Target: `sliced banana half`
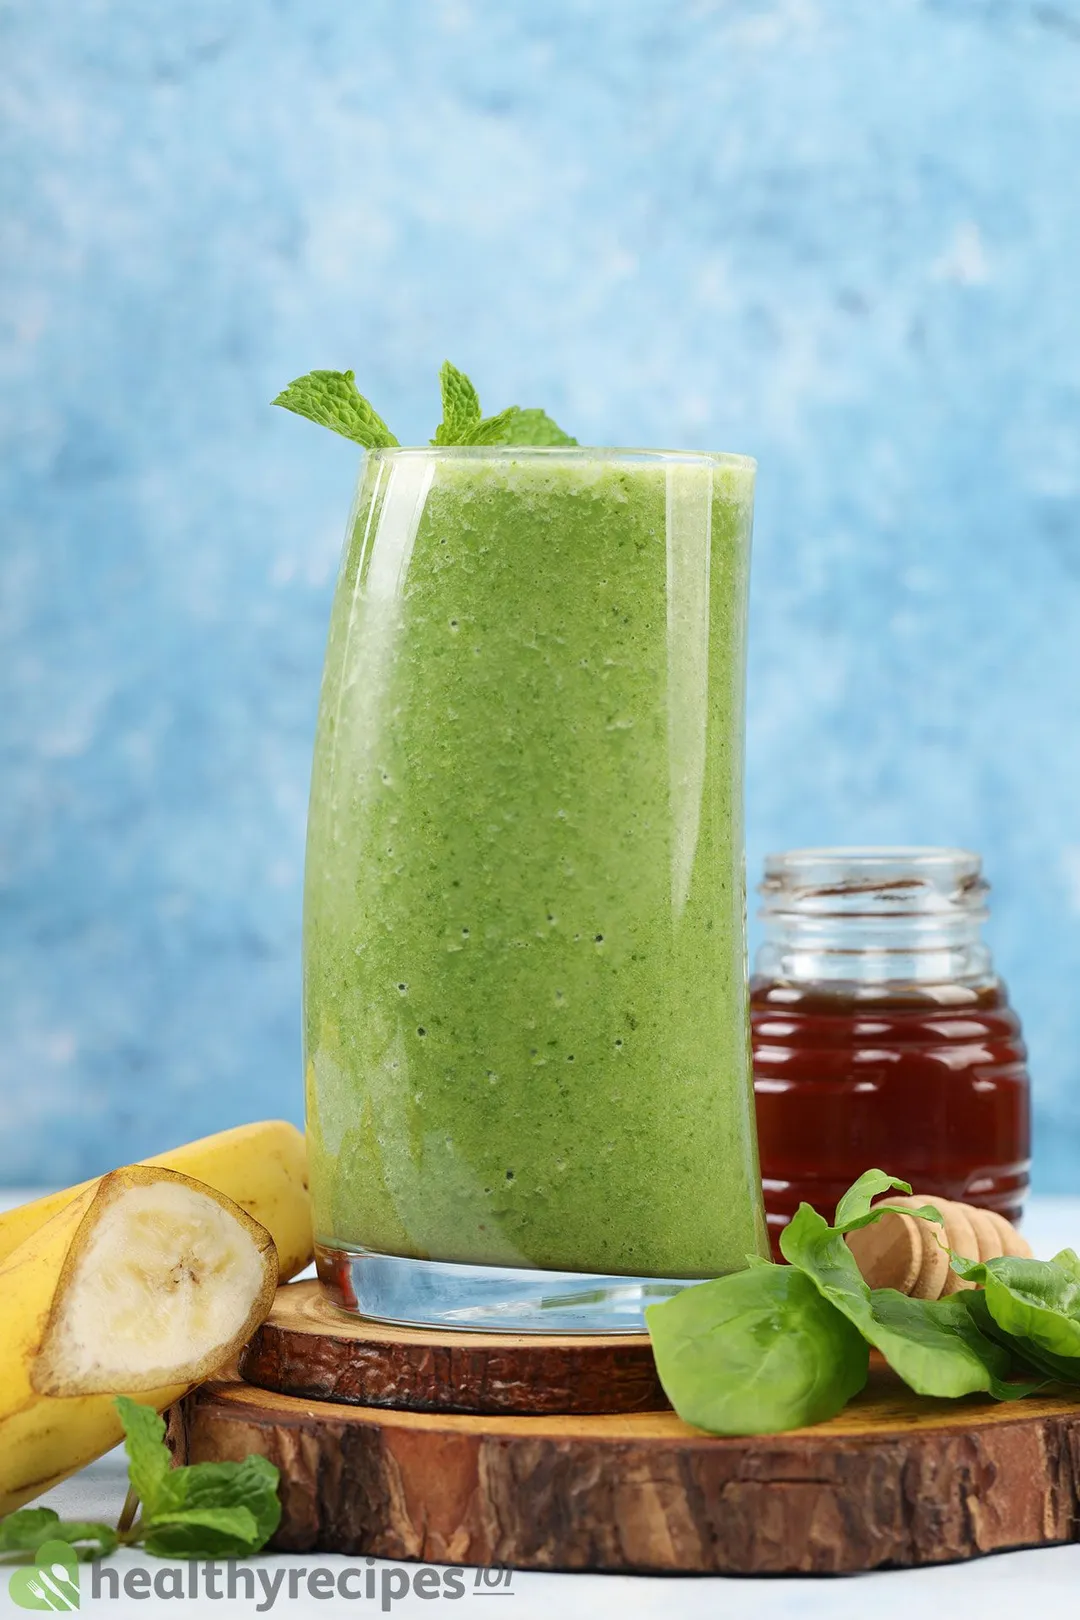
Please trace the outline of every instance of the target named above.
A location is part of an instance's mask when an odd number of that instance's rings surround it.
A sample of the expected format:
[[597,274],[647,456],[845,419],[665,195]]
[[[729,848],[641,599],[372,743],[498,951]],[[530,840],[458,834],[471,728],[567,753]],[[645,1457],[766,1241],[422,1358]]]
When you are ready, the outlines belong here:
[[41,1345],[30,1372],[31,1385],[39,1395],[70,1396],[153,1390],[162,1386],[199,1383],[228,1360],[271,1310],[278,1279],[277,1253],[271,1234],[223,1194],[174,1170],[134,1166],[104,1176],[78,1228],[61,1269]]

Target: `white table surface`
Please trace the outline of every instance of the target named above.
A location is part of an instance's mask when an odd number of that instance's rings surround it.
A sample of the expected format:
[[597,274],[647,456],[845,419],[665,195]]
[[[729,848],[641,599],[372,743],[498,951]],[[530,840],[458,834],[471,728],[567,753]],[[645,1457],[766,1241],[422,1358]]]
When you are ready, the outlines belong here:
[[[912,1620],[912,1616],[948,1615],[948,1620],[1013,1620],[1034,1602],[1041,1616],[1080,1613],[1080,1544],[997,1555],[963,1564],[844,1577],[661,1577],[513,1572],[509,1591],[500,1587],[502,1606],[516,1620],[596,1620],[600,1617],[668,1620],[848,1620]],[[126,1491],[126,1468],[122,1454],[115,1451],[40,1499],[67,1518],[115,1521]],[[90,1597],[90,1572],[83,1566],[81,1611],[123,1620],[192,1614],[224,1620],[255,1615],[262,1596],[185,1599]],[[1080,1199],[1034,1198],[1023,1227],[1037,1255],[1048,1257],[1064,1246],[1080,1247]],[[283,1620],[384,1613],[380,1598],[319,1600],[304,1593],[291,1600],[285,1588],[268,1611]],[[442,1593],[435,1599],[409,1594],[391,1603],[388,1613],[404,1617],[471,1615],[477,1598],[495,1595],[473,1589],[473,1571],[466,1571],[464,1596],[455,1602]],[[242,1562],[257,1571],[358,1568],[366,1562],[322,1553],[304,1556],[274,1555]],[[107,1562],[121,1573],[136,1568],[159,1571],[164,1564],[136,1550],[120,1552]],[[7,1596],[7,1582],[0,1577],[0,1616],[26,1615]],[[32,1195],[0,1190],[0,1209]],[[395,1566],[376,1560],[376,1575]],[[396,1566],[415,1574],[416,1565]]]

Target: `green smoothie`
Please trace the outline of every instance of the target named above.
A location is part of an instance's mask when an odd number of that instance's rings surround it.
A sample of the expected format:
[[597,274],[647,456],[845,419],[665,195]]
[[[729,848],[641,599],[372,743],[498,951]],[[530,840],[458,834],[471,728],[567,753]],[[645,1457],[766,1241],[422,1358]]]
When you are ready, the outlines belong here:
[[507,448],[375,452],[366,458],[333,611],[314,762],[305,895],[305,1020],[308,1117],[316,1233],[322,1244],[414,1258],[661,1277],[707,1277],[742,1266],[747,1252],[765,1253],[749,1073],[742,824],[744,632],[754,464],[739,457]]

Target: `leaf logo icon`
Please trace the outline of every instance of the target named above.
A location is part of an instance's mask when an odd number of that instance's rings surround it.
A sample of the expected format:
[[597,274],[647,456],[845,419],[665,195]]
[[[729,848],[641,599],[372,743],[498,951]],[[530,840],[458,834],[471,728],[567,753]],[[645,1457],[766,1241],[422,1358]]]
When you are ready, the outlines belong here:
[[76,1554],[68,1543],[53,1539],[42,1544],[35,1552],[35,1565],[14,1570],[9,1580],[9,1596],[15,1605],[23,1609],[54,1612],[77,1610],[80,1605],[78,1563]]

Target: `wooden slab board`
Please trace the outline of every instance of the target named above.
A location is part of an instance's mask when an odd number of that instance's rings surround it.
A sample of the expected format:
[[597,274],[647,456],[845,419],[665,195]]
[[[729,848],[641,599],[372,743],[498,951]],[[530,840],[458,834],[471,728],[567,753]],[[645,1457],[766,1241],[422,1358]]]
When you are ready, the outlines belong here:
[[261,1390],[227,1378],[204,1386],[175,1409],[172,1430],[182,1460],[240,1460],[252,1451],[267,1455],[282,1471],[283,1520],[273,1545],[289,1551],[325,1551],[473,1565],[508,1564],[521,1569],[733,1574],[842,1573],[955,1561],[1006,1549],[1071,1541],[1079,1536],[1080,1403],[1046,1397],[1001,1404],[978,1398],[948,1403],[915,1397],[883,1367],[875,1366],[865,1392],[831,1423],[778,1436],[729,1439],[706,1436],[667,1412],[582,1416],[484,1416],[385,1409],[307,1400]]
[[647,1411],[667,1406],[647,1335],[578,1336],[520,1335],[433,1331],[384,1324],[342,1312],[329,1302],[317,1281],[293,1283],[280,1288],[271,1314],[242,1352],[238,1369],[246,1382],[264,1389],[311,1399],[429,1411],[452,1411],[479,1414],[576,1414]]

